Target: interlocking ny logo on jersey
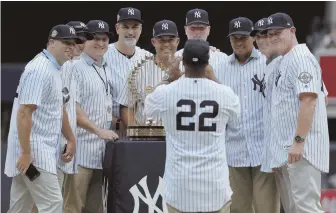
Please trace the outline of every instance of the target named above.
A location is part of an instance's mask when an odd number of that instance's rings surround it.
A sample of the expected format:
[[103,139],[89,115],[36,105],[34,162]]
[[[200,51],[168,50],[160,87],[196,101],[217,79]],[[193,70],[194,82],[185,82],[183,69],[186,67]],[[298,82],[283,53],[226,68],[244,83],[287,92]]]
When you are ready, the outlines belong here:
[[130,8],[129,10],[128,8],[128,15],[134,15],[134,9]]
[[142,188],[144,192],[144,194],[141,192],[136,184],[130,188],[129,192],[130,191],[133,197],[134,201],[134,206],[133,213],[139,213],[139,202],[140,198],[144,203],[146,203],[148,207],[148,213],[155,213],[153,212],[162,213],[168,213],[168,208],[167,210],[166,202],[162,199],[162,211],[159,207],[158,208],[156,204],[160,195],[161,195],[162,198],[163,187],[163,181],[161,177],[159,177],[159,183],[155,193],[153,197],[152,198],[147,185],[147,176],[144,176],[138,183]]
[[105,27],[103,22],[99,22],[98,25],[99,28],[104,29]]
[[168,30],[168,23],[163,23],[162,26],[162,30]]
[[194,13],[194,17],[197,18],[201,18],[201,14],[200,11],[195,11]]
[[241,26],[241,22],[240,21],[236,21],[235,23],[234,21],[234,27],[236,28],[240,28]]
[[257,75],[256,73],[252,79],[251,79],[254,84],[253,90],[257,91],[255,90],[257,90],[257,86],[259,86],[259,92],[262,93],[263,97],[266,97],[264,91],[265,93],[266,83],[264,79],[265,78],[265,74],[264,74],[262,79],[260,80]]

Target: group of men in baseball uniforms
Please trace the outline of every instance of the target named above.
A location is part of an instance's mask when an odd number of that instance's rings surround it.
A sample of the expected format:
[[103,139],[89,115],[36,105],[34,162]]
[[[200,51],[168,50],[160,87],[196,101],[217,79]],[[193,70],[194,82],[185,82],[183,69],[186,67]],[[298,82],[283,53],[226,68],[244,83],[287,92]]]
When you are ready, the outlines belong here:
[[[136,46],[142,31],[141,13],[137,8],[127,7],[119,10],[115,27],[119,40],[110,44],[113,35],[108,24],[102,20],[92,20],[85,24],[79,21],[72,21],[65,25],[55,26],[50,32],[46,49],[28,63],[20,80],[10,128],[5,173],[13,179],[9,213],[27,212],[27,208],[40,213],[58,213],[103,212],[102,165],[106,142],[126,138],[126,129],[129,124],[145,122],[147,116],[155,116],[163,119],[167,140],[167,161],[164,178],[165,182],[164,198],[167,202],[169,212],[280,213],[280,200],[286,213],[316,213],[323,212],[320,201],[321,172],[329,172],[329,141],[325,99],[327,92],[322,80],[320,66],[305,44],[298,44],[295,34],[296,29],[290,16],[284,13],[276,13],[255,23],[242,16],[229,21],[229,38],[233,52],[229,56],[206,43],[210,30],[209,14],[203,9],[194,9],[187,12],[185,30],[188,40],[184,49],[177,51],[180,40],[176,24],[170,20],[161,20],[154,25],[152,43],[155,48],[155,55]],[[137,75],[138,92],[144,101],[138,107],[138,113],[130,113],[135,104],[130,101],[128,80],[134,67],[146,58],[152,58]],[[31,162],[40,172],[41,181],[31,182],[24,176]],[[53,128],[41,128],[48,119],[55,123]],[[49,184],[55,176],[60,185]],[[153,90],[149,96],[145,90],[148,86]],[[24,124],[23,119],[32,122]],[[198,117],[197,124],[192,118]],[[31,89],[37,83],[38,87]]]

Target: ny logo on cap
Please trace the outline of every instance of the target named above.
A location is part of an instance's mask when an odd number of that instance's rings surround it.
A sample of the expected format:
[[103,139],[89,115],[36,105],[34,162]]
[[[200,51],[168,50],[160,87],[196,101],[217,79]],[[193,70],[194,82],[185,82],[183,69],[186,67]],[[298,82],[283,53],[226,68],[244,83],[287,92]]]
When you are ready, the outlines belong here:
[[197,18],[201,18],[201,12],[199,11],[195,11],[194,13],[194,17]]
[[53,30],[51,34],[51,37],[56,37],[58,33],[56,30]]
[[234,28],[240,28],[241,26],[241,22],[239,21],[235,21],[234,24]]
[[168,30],[168,23],[163,23],[162,26],[162,30]]
[[128,11],[128,15],[134,15],[134,9],[133,8],[129,8]]
[[103,22],[99,22],[98,25],[99,28],[104,29],[105,27]]
[[84,28],[87,26],[82,22],[80,22],[80,26]]
[[257,24],[259,26],[263,26],[264,24],[264,20],[259,20]]
[[73,27],[69,27],[70,31],[71,34],[75,34],[75,29]]
[[273,20],[272,17],[269,17],[268,20],[268,24],[273,24]]

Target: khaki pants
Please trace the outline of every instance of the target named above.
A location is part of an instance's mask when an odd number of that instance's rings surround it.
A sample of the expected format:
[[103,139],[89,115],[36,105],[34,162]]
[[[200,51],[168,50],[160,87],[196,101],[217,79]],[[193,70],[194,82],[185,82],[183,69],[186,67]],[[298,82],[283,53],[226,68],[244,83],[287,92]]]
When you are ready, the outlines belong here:
[[43,170],[38,169],[40,172],[40,176],[32,182],[25,176],[21,175],[15,176],[12,181],[10,196],[10,208],[7,213],[30,213],[35,202],[40,213],[58,213],[62,212],[63,200],[60,188],[58,181],[57,175],[52,174]]
[[[231,201],[227,202],[220,210],[213,212],[207,212],[210,213],[230,213],[230,209]],[[168,213],[188,213],[186,212],[182,212],[176,209],[168,204],[167,205]]]
[[[63,174],[62,170],[58,169],[57,172],[57,176],[59,184],[62,194],[63,194],[63,189],[64,173]],[[34,205],[32,211],[32,213],[38,213],[38,210],[35,204]]]
[[286,213],[324,213],[320,202],[321,196],[321,172],[311,165],[306,159],[302,159],[301,161],[282,167],[279,172],[276,173],[278,178],[278,185],[282,203],[284,209]]
[[260,166],[256,167],[229,167],[230,184],[233,192],[232,199],[231,209],[231,213],[280,213],[280,197],[277,189],[275,177],[274,173],[265,173],[260,171]]
[[78,173],[73,175],[66,174],[64,180],[64,213],[83,213],[81,212],[90,213],[99,213],[103,212],[102,186],[103,178],[102,174],[102,170],[96,169],[90,169],[78,166]]

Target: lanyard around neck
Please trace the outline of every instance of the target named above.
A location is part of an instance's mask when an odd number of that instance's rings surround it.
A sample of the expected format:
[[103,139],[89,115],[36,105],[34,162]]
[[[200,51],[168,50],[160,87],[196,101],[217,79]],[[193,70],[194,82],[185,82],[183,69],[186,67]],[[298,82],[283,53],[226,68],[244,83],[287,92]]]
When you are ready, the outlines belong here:
[[95,66],[92,64],[92,66],[95,70],[97,74],[100,78],[101,80],[104,84],[104,85],[106,92],[107,96],[108,94],[108,86],[107,77],[105,67],[104,65],[103,68],[105,75],[105,82],[104,80],[100,74],[99,73]]

